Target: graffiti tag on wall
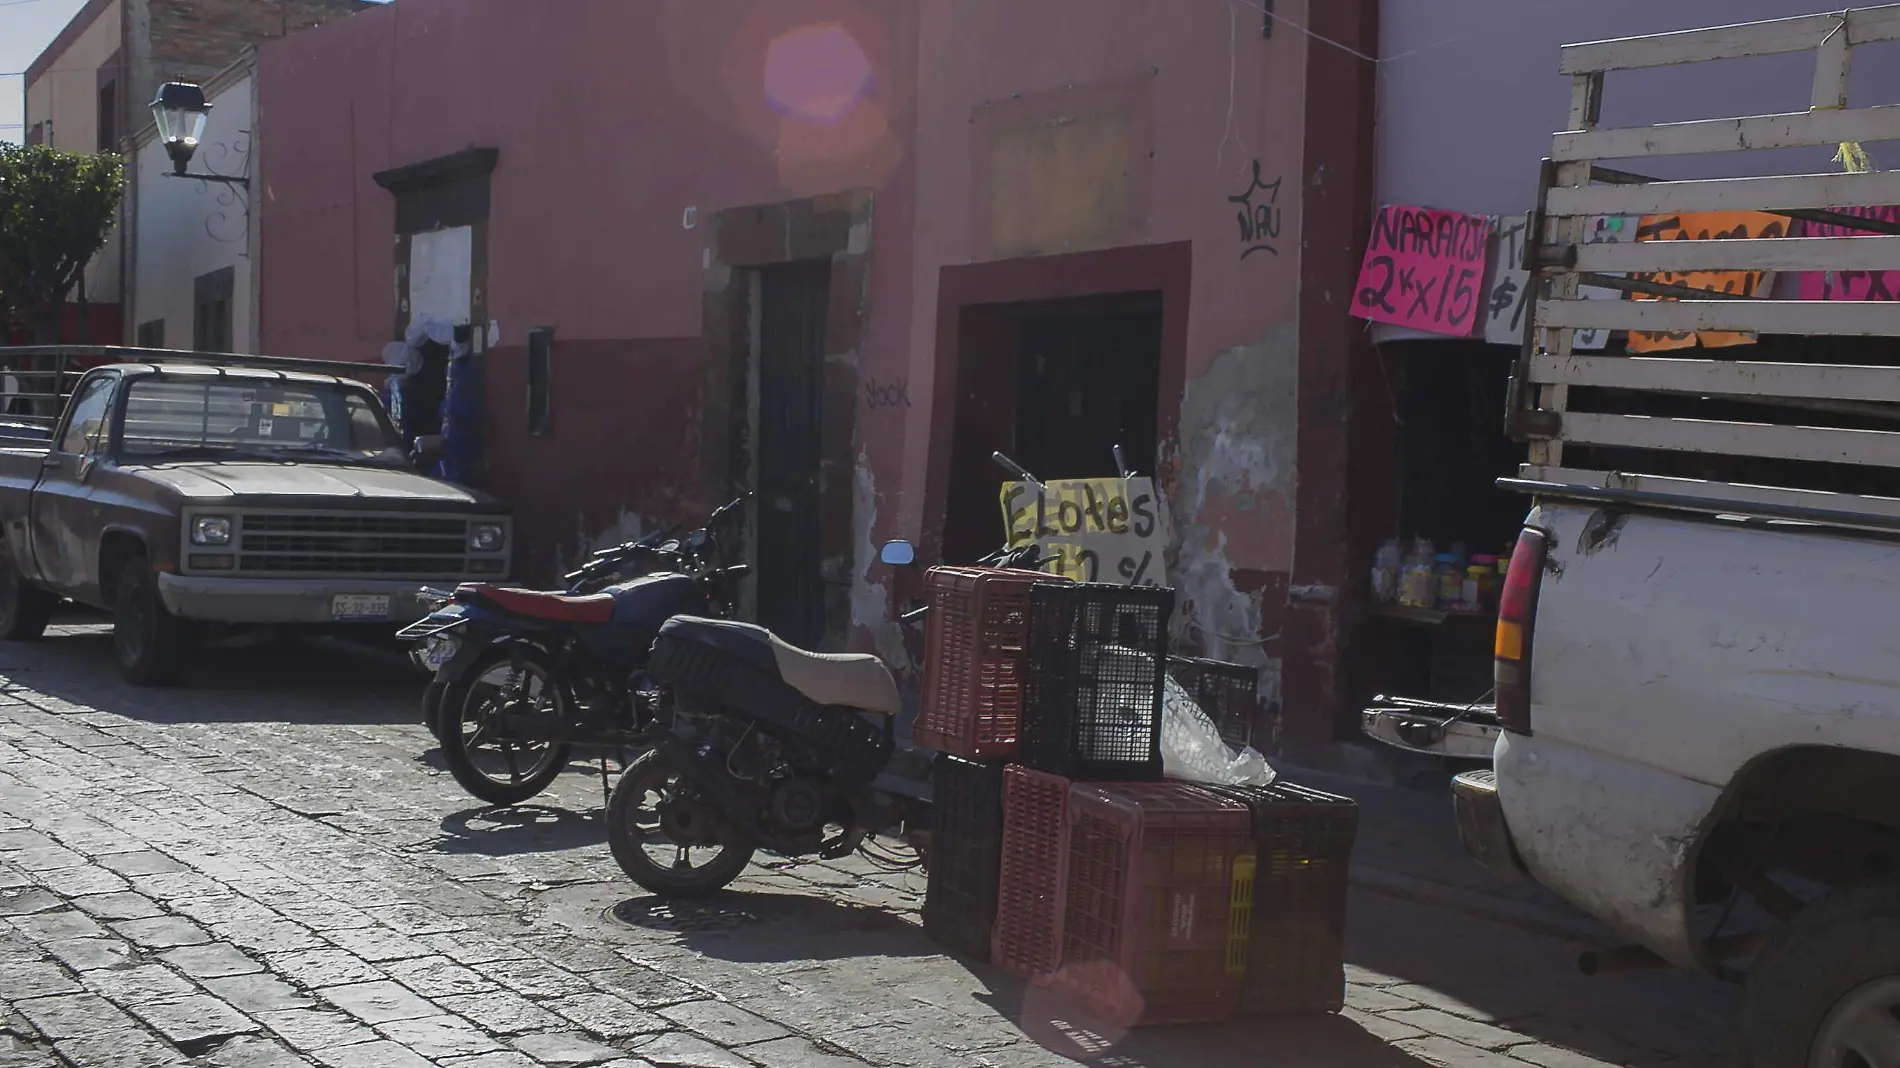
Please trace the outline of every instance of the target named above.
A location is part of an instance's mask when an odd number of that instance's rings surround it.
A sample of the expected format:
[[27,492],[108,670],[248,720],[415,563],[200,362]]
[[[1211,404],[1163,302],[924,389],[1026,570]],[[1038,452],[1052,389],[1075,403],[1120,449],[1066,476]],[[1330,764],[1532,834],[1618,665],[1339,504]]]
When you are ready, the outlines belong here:
[[868,378],[865,383],[866,403],[868,409],[873,411],[885,408],[911,408],[911,403],[908,394],[908,379],[901,379],[885,382],[880,382],[874,378]]
[[1276,204],[1283,184],[1283,178],[1277,178],[1269,183],[1262,181],[1261,164],[1257,159],[1252,162],[1250,186],[1240,194],[1228,197],[1228,202],[1237,206],[1236,216],[1242,250],[1240,256],[1243,261],[1256,252],[1265,252],[1277,256],[1277,242],[1281,233],[1284,212]]

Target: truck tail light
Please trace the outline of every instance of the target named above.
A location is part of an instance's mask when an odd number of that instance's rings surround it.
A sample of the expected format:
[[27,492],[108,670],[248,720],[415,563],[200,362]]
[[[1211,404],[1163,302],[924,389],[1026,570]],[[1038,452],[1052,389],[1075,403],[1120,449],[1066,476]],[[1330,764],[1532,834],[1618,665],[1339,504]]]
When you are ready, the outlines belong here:
[[1522,531],[1514,550],[1500,598],[1500,610],[1495,642],[1495,683],[1498,714],[1506,731],[1526,736],[1531,735],[1531,693],[1532,649],[1537,606],[1548,549],[1548,537],[1544,531],[1528,528]]

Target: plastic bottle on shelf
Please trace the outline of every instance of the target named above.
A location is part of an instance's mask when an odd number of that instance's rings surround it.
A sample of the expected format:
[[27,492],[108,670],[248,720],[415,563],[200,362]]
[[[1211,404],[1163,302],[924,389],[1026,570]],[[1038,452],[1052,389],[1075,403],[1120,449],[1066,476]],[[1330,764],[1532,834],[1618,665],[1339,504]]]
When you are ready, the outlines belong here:
[[1464,571],[1456,554],[1448,552],[1439,554],[1435,557],[1433,570],[1437,580],[1436,597],[1436,607],[1441,610],[1455,610],[1459,605],[1463,592]]
[[1477,554],[1472,557],[1468,571],[1470,578],[1477,586],[1475,598],[1470,602],[1473,611],[1494,611],[1497,604],[1497,593],[1500,587],[1499,574],[1501,561],[1496,557],[1484,554]]
[[1428,609],[1434,606],[1436,598],[1436,578],[1433,572],[1431,546],[1429,541],[1415,540],[1410,551],[1405,554],[1402,561],[1398,597],[1399,603],[1407,607]]
[[1391,603],[1398,598],[1400,577],[1402,569],[1401,553],[1398,538],[1387,539],[1376,553],[1372,577],[1372,587],[1375,600],[1379,603]]

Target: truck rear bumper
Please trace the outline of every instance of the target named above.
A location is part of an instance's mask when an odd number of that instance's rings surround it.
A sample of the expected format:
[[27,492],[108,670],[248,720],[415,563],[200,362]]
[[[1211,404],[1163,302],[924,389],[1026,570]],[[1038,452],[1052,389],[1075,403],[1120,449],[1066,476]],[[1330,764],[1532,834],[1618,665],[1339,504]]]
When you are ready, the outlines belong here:
[[1527,878],[1528,873],[1516,850],[1498,794],[1495,773],[1487,770],[1462,773],[1453,779],[1452,788],[1455,817],[1461,841],[1466,851],[1479,865],[1498,877],[1512,880]]
[[159,594],[168,611],[183,618],[211,622],[246,624],[380,624],[405,625],[427,615],[427,608],[416,596],[424,583],[411,580],[275,579],[187,576],[167,573],[159,576]]

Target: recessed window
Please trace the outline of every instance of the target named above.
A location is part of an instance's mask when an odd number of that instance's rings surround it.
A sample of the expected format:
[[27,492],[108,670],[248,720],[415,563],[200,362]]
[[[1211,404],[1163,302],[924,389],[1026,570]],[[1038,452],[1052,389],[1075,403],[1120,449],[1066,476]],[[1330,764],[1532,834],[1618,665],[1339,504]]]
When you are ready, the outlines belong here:
[[118,113],[116,81],[108,81],[98,89],[97,104],[98,141],[97,148],[100,152],[116,152],[118,148]]
[[199,352],[226,353],[233,351],[233,325],[234,267],[225,267],[194,279],[194,303],[193,348]]
[[527,429],[531,436],[544,437],[551,435],[551,360],[553,328],[538,327],[530,330],[527,336]]

